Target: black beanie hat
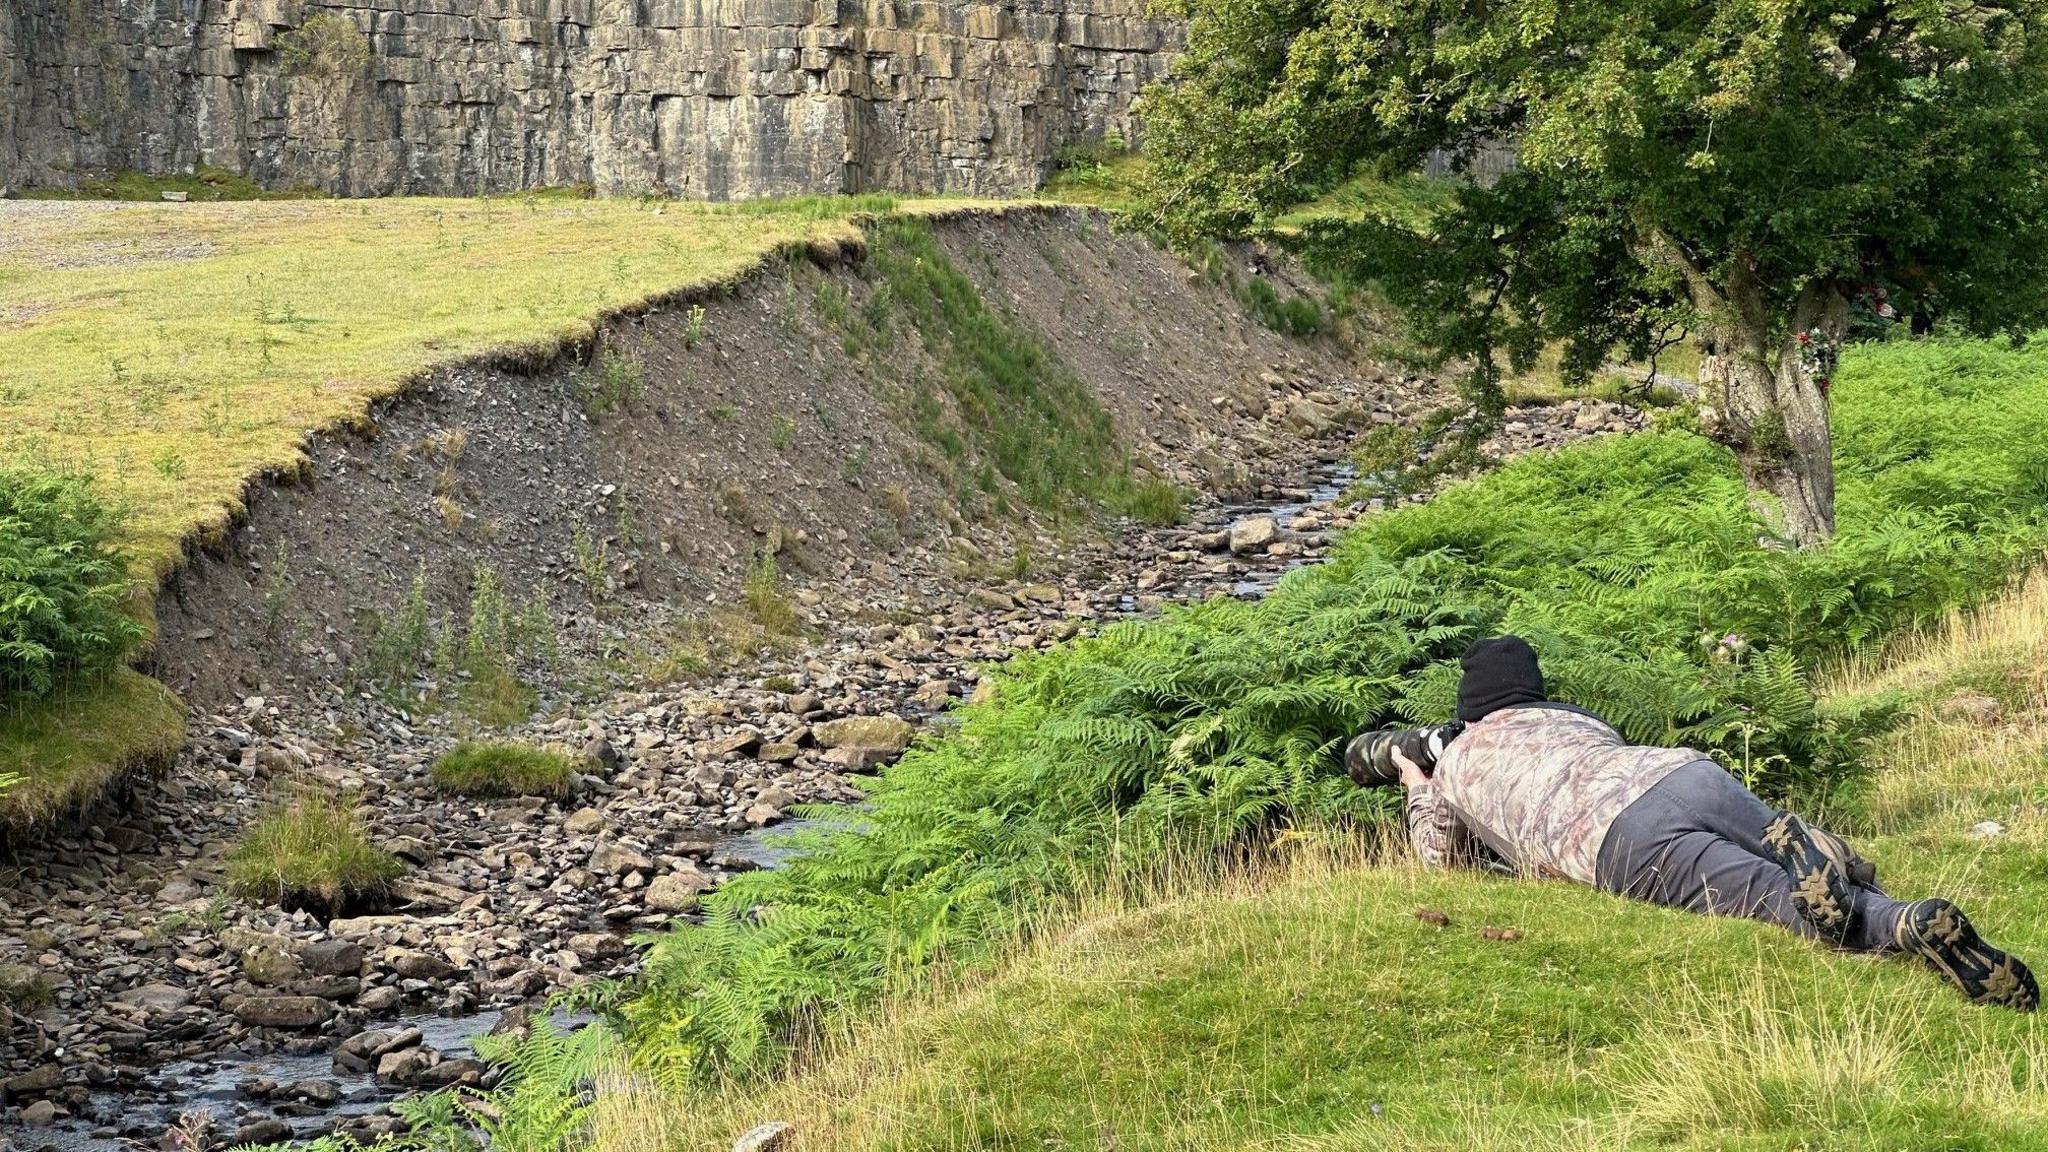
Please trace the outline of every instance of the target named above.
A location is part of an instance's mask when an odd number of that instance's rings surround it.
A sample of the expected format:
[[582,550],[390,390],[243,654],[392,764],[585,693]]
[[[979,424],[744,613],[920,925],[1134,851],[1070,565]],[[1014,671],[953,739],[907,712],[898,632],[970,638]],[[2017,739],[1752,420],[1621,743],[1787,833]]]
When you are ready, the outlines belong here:
[[1463,673],[1458,696],[1458,719],[1468,723],[1477,722],[1496,711],[1546,701],[1545,686],[1537,655],[1527,642],[1514,635],[1477,641],[1469,648],[1462,661]]

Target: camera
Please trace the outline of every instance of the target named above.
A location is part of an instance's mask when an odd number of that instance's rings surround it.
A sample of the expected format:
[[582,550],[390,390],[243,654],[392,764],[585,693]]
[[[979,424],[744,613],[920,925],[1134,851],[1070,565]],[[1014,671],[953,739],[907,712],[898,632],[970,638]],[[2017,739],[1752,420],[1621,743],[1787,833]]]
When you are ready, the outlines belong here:
[[1359,735],[1347,746],[1345,757],[1347,773],[1360,787],[1390,786],[1400,783],[1400,768],[1393,758],[1397,750],[1426,773],[1434,768],[1435,753],[1429,746],[1429,732],[1424,730],[1387,727]]
[[1362,787],[1393,785],[1399,783],[1399,769],[1393,760],[1393,752],[1399,740],[1404,734],[1413,735],[1390,727],[1361,734],[1352,740],[1346,750],[1345,758],[1347,773],[1354,782]]

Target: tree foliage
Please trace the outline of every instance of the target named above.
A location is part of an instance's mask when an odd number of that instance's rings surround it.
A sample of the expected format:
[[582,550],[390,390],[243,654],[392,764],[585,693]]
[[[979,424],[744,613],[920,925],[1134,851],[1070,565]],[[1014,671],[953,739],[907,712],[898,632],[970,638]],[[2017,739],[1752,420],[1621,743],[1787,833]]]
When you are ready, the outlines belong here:
[[1496,405],[1495,355],[1526,367],[1543,347],[1561,345],[1566,376],[1583,378],[1618,349],[1639,357],[1689,328],[1712,344],[1709,430],[1735,449],[1751,484],[1796,500],[1799,478],[1831,523],[1826,407],[1840,341],[1905,316],[1940,317],[1971,333],[2024,333],[2048,319],[2048,36],[2042,3],[1945,0],[1644,0],[1415,3],[1411,0],[1175,0],[1191,24],[1191,49],[1175,81],[1145,102],[1159,216],[1182,233],[1253,226],[1360,170],[1411,171],[1433,154],[1463,165],[1494,147],[1511,147],[1517,163],[1497,180],[1474,182],[1424,236],[1379,220],[1325,222],[1310,237],[1328,260],[1385,285],[1435,347],[1475,362],[1474,401]]

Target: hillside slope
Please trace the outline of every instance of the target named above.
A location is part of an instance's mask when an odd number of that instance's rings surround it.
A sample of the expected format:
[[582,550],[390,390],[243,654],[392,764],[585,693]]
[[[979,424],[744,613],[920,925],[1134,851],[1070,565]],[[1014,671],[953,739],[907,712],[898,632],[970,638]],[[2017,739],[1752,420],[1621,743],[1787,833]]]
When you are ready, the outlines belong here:
[[[1836,956],[1756,924],[1695,918],[1566,886],[1420,873],[1407,865],[1361,866],[1350,848],[1313,845],[1263,873],[1110,902],[1025,950],[992,978],[946,995],[895,1005],[791,1080],[681,1104],[630,1084],[600,1098],[595,1146],[624,1152],[722,1147],[757,1122],[789,1121],[800,1149],[1663,1148],[1938,1149],[2048,1147],[2048,1049],[2035,1018],[1973,1008],[1907,960]],[[1916,718],[1881,746],[1882,774],[1830,820],[1863,844],[1893,892],[1956,897],[1988,932],[2036,960],[2048,955],[2040,870],[2048,834],[2038,803],[2048,772],[2048,583],[2038,579],[2022,592],[1871,667],[1841,673],[1829,694],[1838,699],[1904,689],[1914,697]],[[1447,927],[1417,918],[1422,907],[1447,913]]]

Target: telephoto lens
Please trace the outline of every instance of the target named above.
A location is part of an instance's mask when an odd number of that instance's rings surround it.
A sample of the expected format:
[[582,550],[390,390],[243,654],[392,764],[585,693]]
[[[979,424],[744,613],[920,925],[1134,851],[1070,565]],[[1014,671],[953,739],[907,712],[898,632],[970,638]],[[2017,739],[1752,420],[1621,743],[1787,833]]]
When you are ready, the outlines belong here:
[[1385,786],[1398,784],[1400,779],[1399,769],[1393,760],[1392,753],[1397,740],[1403,734],[1399,729],[1387,728],[1362,734],[1351,741],[1346,750],[1346,766],[1349,777],[1361,787]]

